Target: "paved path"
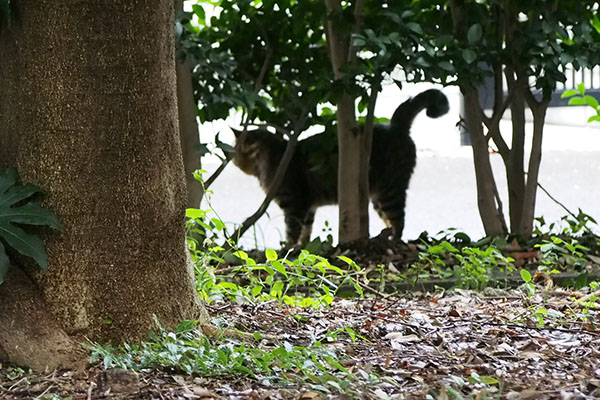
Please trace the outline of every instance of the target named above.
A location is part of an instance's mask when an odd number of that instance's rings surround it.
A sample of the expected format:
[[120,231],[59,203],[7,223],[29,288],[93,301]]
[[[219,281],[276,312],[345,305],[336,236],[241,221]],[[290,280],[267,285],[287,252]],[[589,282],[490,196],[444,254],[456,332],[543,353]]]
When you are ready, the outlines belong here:
[[[434,121],[421,114],[415,121],[412,135],[418,147],[418,162],[408,193],[406,226],[403,238],[414,239],[424,230],[432,234],[451,227],[464,231],[473,238],[479,238],[484,234],[477,210],[475,180],[470,147],[461,147],[455,124],[458,119],[457,94],[450,91],[451,113]],[[547,125],[545,129],[544,150],[539,181],[552,195],[574,212],[579,208],[600,220],[600,128],[580,123],[584,116],[580,107],[567,118],[580,126]],[[239,223],[257,209],[264,196],[255,178],[245,175],[231,164],[214,184],[211,204],[221,218],[228,223]],[[273,204],[254,230],[247,233],[241,243],[247,246],[277,247],[285,232],[282,212]],[[536,216],[543,215],[548,222],[557,220],[567,213],[539,190]],[[321,234],[327,220],[337,237],[337,206],[319,208],[313,229],[313,234]],[[502,161],[498,154],[491,154],[492,160],[501,194],[506,199],[506,186]],[[383,109],[378,111],[378,115],[387,115],[402,99],[395,95],[383,96],[379,103]],[[371,209],[370,231],[373,236],[383,228],[383,223]],[[565,109],[553,117],[566,123],[564,115]],[[217,166],[213,163],[208,163],[203,167],[211,172]],[[510,127],[509,122],[503,122],[503,129],[509,133]],[[424,88],[419,87],[413,91],[417,93]],[[507,200],[502,200],[507,208]]]
[[[408,193],[406,225],[404,239],[414,239],[424,230],[432,234],[451,227],[464,231],[474,239],[484,235],[477,210],[474,173],[471,158],[467,156],[443,156],[421,153]],[[570,151],[548,151],[544,155],[539,182],[556,198],[575,213],[578,208],[600,220],[600,152]],[[239,223],[259,206],[263,198],[263,194],[255,179],[242,173],[233,165],[228,167],[212,188],[211,204],[223,220],[229,223]],[[259,247],[277,245],[284,235],[283,214],[277,206],[272,205],[267,214],[259,222],[254,234]],[[539,190],[536,216],[543,215],[548,222],[557,220],[566,213],[563,209]],[[313,230],[315,234],[321,233],[327,220],[336,235],[337,223],[337,206],[321,207],[317,214]],[[370,232],[374,235],[383,228],[383,223],[371,209]],[[493,164],[497,173],[501,173],[502,162],[498,155],[493,155]],[[248,232],[243,242],[246,246],[255,246],[252,232]],[[506,198],[506,186],[501,178],[501,195]],[[213,169],[212,165],[207,165],[207,169]]]

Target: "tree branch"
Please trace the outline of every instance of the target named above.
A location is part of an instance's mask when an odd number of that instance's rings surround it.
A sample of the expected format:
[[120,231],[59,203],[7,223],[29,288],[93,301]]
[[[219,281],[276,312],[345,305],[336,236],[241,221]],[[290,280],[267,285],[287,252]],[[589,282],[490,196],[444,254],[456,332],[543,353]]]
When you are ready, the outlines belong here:
[[326,39],[329,44],[330,56],[331,61],[335,78],[336,79],[340,79],[343,75],[341,68],[344,63],[348,61],[348,49],[349,45],[347,41],[335,31],[333,18],[338,16],[341,12],[342,8],[339,0],[324,0],[327,10],[327,19],[325,32],[326,34]]
[[288,167],[293,157],[298,138],[308,117],[308,110],[306,106],[300,116],[295,122],[293,132],[289,139],[285,150],[274,177],[270,185],[264,200],[257,210],[251,216],[246,219],[236,231],[232,239],[236,244],[244,233],[253,225],[254,225],[267,209],[277,193],[282,182]]
[[223,159],[221,164],[211,175],[204,183],[204,190],[206,190],[213,184],[216,179],[223,171],[228,164],[230,160],[229,158],[224,158],[226,159]]
[[272,123],[259,123],[261,124],[255,123],[251,123],[250,125],[255,127],[262,128],[268,128],[270,127],[275,129],[276,131],[289,138],[292,136],[292,132],[288,129],[280,125]]
[[266,31],[262,25],[260,25],[262,35],[264,39],[267,52],[262,66],[256,81],[255,86],[256,91],[259,92],[263,88],[264,78],[268,70],[269,65],[273,56],[273,50],[271,45]]
[[538,182],[537,181],[537,186],[553,201],[561,207],[570,215],[576,219],[577,219],[577,215],[576,215],[572,212],[563,204],[555,198]]
[[[371,94],[370,92],[367,108],[367,113],[364,127],[364,131],[368,133],[373,131],[374,121],[374,111],[376,102],[380,87],[380,81],[371,84]],[[370,149],[369,147],[367,153],[370,154]]]
[[[363,11],[364,7],[364,0],[356,0],[355,9],[354,11],[355,23],[352,30],[352,34],[356,34],[360,31],[360,28],[362,24]],[[352,36],[351,34],[350,40],[347,59],[349,63],[355,62],[357,55],[357,46],[352,45]]]
[[513,86],[509,91],[507,96],[499,106],[495,104],[493,114],[491,118],[488,118],[482,111],[482,119],[488,130],[489,135],[486,135],[486,141],[492,138],[495,144],[497,145],[499,154],[505,159],[509,156],[510,149],[501,134],[499,127],[499,123],[502,117],[512,100],[515,91]]
[[[263,81],[265,76],[273,54],[272,48],[270,46],[266,33],[264,33],[267,52],[258,76],[255,81],[255,89],[257,94],[263,86]],[[230,161],[227,157],[205,183],[204,186],[205,191],[217,178],[223,171]],[[241,135],[239,139],[241,141],[245,141],[247,134],[247,129],[252,119],[253,110],[249,109],[242,125],[243,126]],[[243,75],[244,71],[240,70]]]

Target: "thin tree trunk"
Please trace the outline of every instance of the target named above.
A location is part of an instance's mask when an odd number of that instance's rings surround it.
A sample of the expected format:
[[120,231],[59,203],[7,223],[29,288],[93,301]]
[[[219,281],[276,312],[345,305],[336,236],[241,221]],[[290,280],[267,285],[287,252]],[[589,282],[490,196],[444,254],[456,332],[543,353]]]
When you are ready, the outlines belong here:
[[360,177],[365,176],[361,172],[364,158],[360,156],[365,144],[355,120],[354,99],[349,94],[344,94],[342,99],[338,101],[337,119],[338,123],[338,145],[339,149],[338,170],[339,231],[339,243],[344,244],[368,237],[368,225],[364,225],[365,219],[361,214],[361,207],[368,206],[368,198],[365,191],[365,182],[361,186]]
[[[338,168],[339,235],[339,243],[343,244],[366,238],[369,236],[368,224],[368,174],[363,170],[368,169],[368,157],[363,154],[366,143],[364,136],[356,123],[354,99],[349,93],[345,92],[338,97],[337,106],[338,142],[339,153]],[[343,78],[344,74],[341,69],[349,60],[350,37],[345,35],[336,21],[342,10],[341,2],[337,0],[325,0],[328,14],[327,27],[326,31],[333,71],[336,80]]]
[[517,91],[517,95],[512,97],[511,106],[512,134],[512,143],[510,152],[505,164],[507,180],[508,192],[510,224],[512,233],[518,233],[522,224],[525,190],[525,173],[524,168],[525,136],[526,132],[525,127],[526,122],[525,117],[525,100],[519,87],[520,83],[515,79],[512,70],[507,69],[506,74],[509,89]]
[[519,231],[520,234],[526,237],[530,237],[533,229],[533,222],[535,215],[535,210],[536,198],[539,174],[539,169],[541,164],[543,131],[546,113],[549,102],[549,96],[540,103],[533,105],[534,99],[528,102],[533,114],[533,129],[532,146],[529,160],[527,176],[527,182],[525,187],[523,203],[523,214]]
[[[194,178],[194,171],[201,169],[201,158],[199,150],[200,145],[200,141],[198,125],[196,117],[196,104],[194,98],[192,84],[192,76],[189,64],[185,61],[177,60],[176,66],[177,82],[177,96],[180,138],[182,150],[187,190],[187,208],[199,208],[204,193],[202,185],[199,181]],[[176,12],[183,11],[183,0],[175,0],[175,8]]]
[[[59,216],[65,227],[64,233],[46,235],[49,268],[45,274],[34,273],[35,291],[42,294],[49,311],[63,329],[80,340],[84,336],[93,340],[118,342],[143,338],[154,325],[154,315],[168,330],[184,319],[205,318],[193,285],[193,270],[188,260],[184,237],[185,186],[177,120],[173,25],[173,1],[83,2],[14,0],[20,19],[0,35],[0,86],[4,100],[0,109],[0,167],[16,166],[23,180],[41,186],[47,193],[45,204]],[[3,346],[7,354],[16,358],[14,351],[25,352],[34,346],[9,351]],[[8,281],[1,290],[14,291]],[[38,340],[33,333],[28,340]]]
[[464,116],[470,136],[473,153],[476,178],[478,207],[482,222],[487,236],[494,236],[506,233],[506,226],[497,194],[497,189],[489,157],[488,146],[488,140],[483,132],[483,122],[478,97],[478,92],[474,87],[462,88],[465,104],[465,116]]

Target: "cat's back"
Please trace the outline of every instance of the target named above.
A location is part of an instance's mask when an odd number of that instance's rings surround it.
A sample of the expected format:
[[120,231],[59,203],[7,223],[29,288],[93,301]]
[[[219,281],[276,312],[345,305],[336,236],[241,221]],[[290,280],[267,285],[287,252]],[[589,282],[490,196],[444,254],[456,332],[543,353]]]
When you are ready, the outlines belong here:
[[337,170],[338,156],[337,139],[336,135],[329,132],[323,132],[311,136],[299,142],[298,158],[306,181],[308,194],[314,206],[333,204],[337,202]]

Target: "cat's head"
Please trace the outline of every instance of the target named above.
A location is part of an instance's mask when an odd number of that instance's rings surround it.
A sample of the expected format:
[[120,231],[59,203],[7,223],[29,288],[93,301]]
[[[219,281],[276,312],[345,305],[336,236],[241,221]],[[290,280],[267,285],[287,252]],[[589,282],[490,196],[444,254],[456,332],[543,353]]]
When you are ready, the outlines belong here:
[[264,150],[263,148],[264,144],[268,142],[269,138],[268,136],[273,136],[268,132],[260,129],[247,131],[244,138],[242,140],[243,132],[244,131],[233,129],[232,130],[236,138],[232,160],[235,165],[247,174],[251,175],[258,176],[259,172],[259,166],[261,158],[261,154]]

